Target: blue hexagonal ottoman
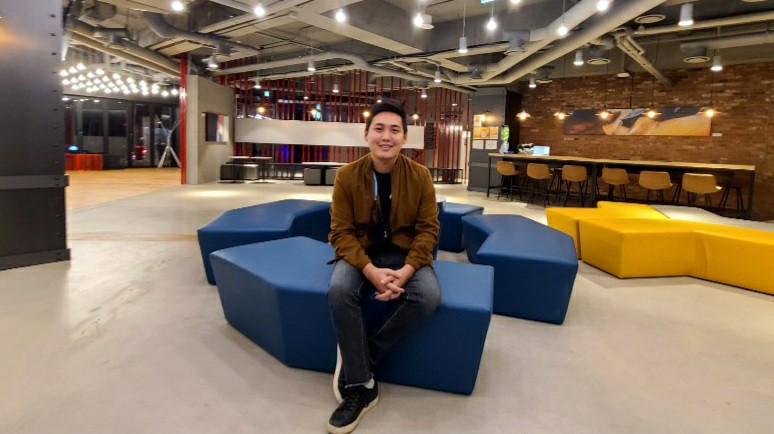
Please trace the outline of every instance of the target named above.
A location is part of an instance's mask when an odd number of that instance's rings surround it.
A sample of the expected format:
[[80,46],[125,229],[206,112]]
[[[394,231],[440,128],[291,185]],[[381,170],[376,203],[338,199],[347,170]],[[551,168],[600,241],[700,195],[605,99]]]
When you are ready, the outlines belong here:
[[[334,256],[331,245],[307,238],[294,237],[230,248],[210,254],[225,317],[232,326],[288,366],[332,373],[335,366],[335,341],[327,300],[328,287],[333,266],[326,263]],[[471,393],[475,384],[491,316],[494,275],[492,267],[471,264],[436,261],[435,268],[442,290],[440,306],[422,327],[393,348],[376,369],[378,380],[413,386],[465,394]],[[366,297],[364,307],[367,316],[377,315],[384,311],[386,304]]]
[[198,230],[198,238],[207,280],[211,284],[215,284],[215,279],[210,262],[210,254],[215,251],[230,247],[296,236],[304,236],[326,242],[330,228],[330,202],[289,199],[226,211],[222,215]]
[[439,220],[441,228],[438,247],[442,250],[454,252],[461,252],[465,249],[462,239],[462,217],[468,215],[482,215],[484,208],[480,206],[456,203],[445,203],[445,207],[439,211]]
[[468,258],[472,263],[492,265],[495,269],[494,313],[504,315],[559,324],[564,322],[578,268],[578,263],[573,240],[569,235],[524,217],[515,215],[475,215],[462,217],[464,239]]

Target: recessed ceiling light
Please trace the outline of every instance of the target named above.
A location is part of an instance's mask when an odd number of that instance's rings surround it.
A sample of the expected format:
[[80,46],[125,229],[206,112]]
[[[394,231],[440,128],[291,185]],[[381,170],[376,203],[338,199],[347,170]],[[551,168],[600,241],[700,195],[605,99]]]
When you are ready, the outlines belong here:
[[643,15],[638,17],[634,19],[634,22],[641,24],[651,24],[659,22],[665,20],[666,16],[662,14],[649,14]]

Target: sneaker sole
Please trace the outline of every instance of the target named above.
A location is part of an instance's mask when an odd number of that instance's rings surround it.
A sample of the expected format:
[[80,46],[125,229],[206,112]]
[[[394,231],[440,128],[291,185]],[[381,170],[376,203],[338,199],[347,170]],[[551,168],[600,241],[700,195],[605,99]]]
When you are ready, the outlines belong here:
[[338,380],[341,373],[342,361],[339,347],[337,346],[337,361],[335,370],[333,378],[333,392],[336,400],[340,405],[343,401],[343,397],[342,397],[338,387]]
[[336,427],[328,423],[327,428],[329,434],[347,434],[355,430],[358,425],[361,418],[372,408],[378,403],[378,395],[368,406],[364,407],[360,414],[356,420],[350,424],[342,427]]

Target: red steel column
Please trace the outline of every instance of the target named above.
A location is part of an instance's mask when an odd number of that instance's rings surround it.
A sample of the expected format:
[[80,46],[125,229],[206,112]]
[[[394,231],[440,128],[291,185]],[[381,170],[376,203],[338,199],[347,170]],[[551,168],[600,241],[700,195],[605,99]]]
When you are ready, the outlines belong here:
[[180,60],[180,84],[179,99],[180,127],[179,131],[180,137],[180,146],[179,146],[181,166],[181,184],[186,184],[186,167],[187,162],[186,155],[186,147],[187,111],[187,81],[188,59],[187,53],[182,53]]

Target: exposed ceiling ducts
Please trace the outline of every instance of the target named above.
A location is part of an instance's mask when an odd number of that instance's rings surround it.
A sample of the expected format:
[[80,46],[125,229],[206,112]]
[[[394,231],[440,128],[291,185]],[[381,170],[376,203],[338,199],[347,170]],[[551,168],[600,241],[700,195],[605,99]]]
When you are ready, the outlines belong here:
[[159,36],[163,38],[179,38],[209,46],[216,49],[216,54],[230,54],[230,50],[224,47],[230,47],[247,55],[257,55],[260,51],[254,47],[232,41],[226,38],[212,35],[208,35],[181,29],[171,25],[164,19],[162,15],[150,12],[143,12],[143,17],[149,25],[151,30]]

